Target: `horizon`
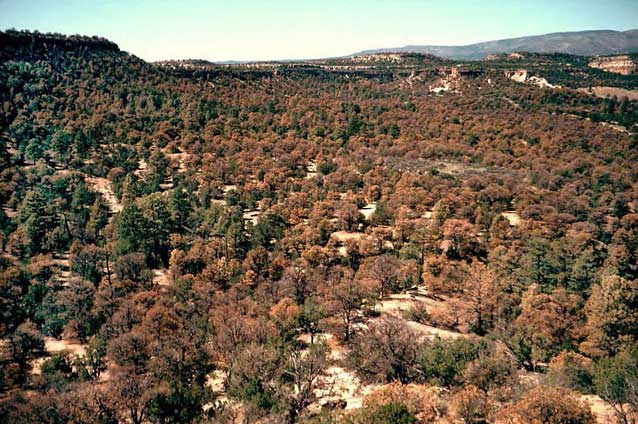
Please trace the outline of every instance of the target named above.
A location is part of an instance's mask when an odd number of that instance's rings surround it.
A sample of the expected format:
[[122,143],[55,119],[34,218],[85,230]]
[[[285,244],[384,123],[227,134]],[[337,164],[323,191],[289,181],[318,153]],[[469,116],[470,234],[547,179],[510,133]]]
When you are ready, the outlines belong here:
[[300,4],[287,0],[272,2],[266,6],[255,0],[244,0],[231,5],[216,1],[187,0],[172,8],[175,2],[142,0],[132,5],[120,0],[113,0],[97,4],[71,0],[61,3],[44,0],[0,0],[0,6],[5,12],[0,17],[0,30],[12,29],[103,37],[117,43],[121,49],[148,61],[202,59],[214,62],[245,62],[316,59],[345,56],[366,50],[378,50],[410,46],[462,46],[490,41],[555,33],[604,30],[625,31],[638,28],[638,7],[632,1],[620,0],[604,3],[592,0],[578,2],[518,1],[503,5],[493,1],[476,4],[468,0],[462,0],[452,5],[431,1],[365,2],[358,0],[342,5],[333,0],[321,5]]

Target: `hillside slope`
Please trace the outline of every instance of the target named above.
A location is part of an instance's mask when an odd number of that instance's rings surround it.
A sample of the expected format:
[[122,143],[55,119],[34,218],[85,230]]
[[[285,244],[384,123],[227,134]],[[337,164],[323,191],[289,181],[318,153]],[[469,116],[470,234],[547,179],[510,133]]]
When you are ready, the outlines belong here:
[[491,54],[507,53],[519,51],[543,53],[550,53],[554,52],[588,56],[633,52],[638,51],[638,30],[619,31],[601,30],[596,31],[564,32],[491,41],[461,46],[445,46],[411,45],[402,47],[367,50],[356,54],[369,54],[381,52],[412,52],[432,54],[444,58],[460,60],[480,60]]
[[[554,53],[457,64],[422,55],[384,55],[328,61],[221,66],[193,61],[151,65],[100,39],[12,31],[0,37],[0,137],[0,423],[317,423],[594,422],[611,422],[610,390],[635,386],[638,337],[638,102],[620,98],[599,98],[589,93],[590,84],[629,90],[638,86],[638,76],[613,74],[587,66],[587,58]],[[634,408],[636,396],[611,399]],[[596,384],[611,375],[615,386]]]

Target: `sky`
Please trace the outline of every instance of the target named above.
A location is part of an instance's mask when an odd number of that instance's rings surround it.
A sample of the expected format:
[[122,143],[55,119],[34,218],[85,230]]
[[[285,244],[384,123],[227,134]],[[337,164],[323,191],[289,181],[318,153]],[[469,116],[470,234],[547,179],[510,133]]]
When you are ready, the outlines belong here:
[[625,30],[638,28],[638,0],[501,0],[497,1],[443,0],[324,0],[320,1],[294,0],[101,0],[0,0],[0,29],[24,29],[70,34],[99,35],[117,43],[121,49],[149,61],[168,59],[249,60],[306,59],[347,55],[361,50],[409,45],[461,45],[498,39],[555,32],[603,29]]

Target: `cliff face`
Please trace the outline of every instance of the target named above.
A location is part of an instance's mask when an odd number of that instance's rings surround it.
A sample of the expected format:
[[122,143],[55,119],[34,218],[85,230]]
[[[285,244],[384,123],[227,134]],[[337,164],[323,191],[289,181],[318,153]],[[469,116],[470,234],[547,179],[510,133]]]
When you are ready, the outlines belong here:
[[636,60],[626,55],[617,56],[599,57],[592,60],[589,64],[590,67],[601,69],[610,72],[626,75],[632,75],[637,73],[637,65]]
[[532,76],[528,70],[524,69],[520,69],[516,70],[508,70],[504,71],[504,73],[505,77],[513,80],[520,83],[524,83],[528,81],[529,77],[531,77]]

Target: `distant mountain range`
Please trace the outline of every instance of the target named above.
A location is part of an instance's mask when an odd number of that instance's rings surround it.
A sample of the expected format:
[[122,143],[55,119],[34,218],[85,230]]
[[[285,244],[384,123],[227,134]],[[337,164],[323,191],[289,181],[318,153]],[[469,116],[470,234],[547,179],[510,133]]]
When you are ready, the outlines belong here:
[[431,54],[443,58],[459,60],[480,60],[491,54],[509,53],[513,52],[564,53],[587,56],[638,52],[638,29],[623,31],[602,30],[592,31],[564,32],[491,41],[462,46],[440,46],[414,45],[401,47],[365,50],[354,55],[374,54],[386,52],[410,52]]

